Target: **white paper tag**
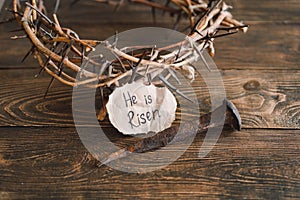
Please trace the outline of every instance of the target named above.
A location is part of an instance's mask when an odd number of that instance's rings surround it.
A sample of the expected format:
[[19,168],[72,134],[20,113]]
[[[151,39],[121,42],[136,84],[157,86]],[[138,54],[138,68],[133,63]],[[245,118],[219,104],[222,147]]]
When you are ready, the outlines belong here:
[[177,104],[176,100],[173,94],[165,87],[159,88],[153,85],[152,84],[148,86],[140,82],[134,82],[115,89],[113,93],[109,96],[109,100],[106,106],[108,113],[110,121],[116,129],[126,135],[130,135],[153,132],[159,132],[165,129],[170,127],[172,123],[175,119],[175,115]]

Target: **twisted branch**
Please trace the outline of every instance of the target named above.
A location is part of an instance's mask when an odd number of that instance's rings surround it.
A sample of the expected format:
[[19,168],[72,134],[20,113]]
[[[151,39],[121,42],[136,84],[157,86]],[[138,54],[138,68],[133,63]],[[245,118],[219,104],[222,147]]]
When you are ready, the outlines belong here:
[[[127,3],[136,3],[151,7],[153,9],[158,9],[179,16],[184,16],[189,19],[191,31],[185,40],[172,45],[145,52],[142,57],[141,51],[132,51],[137,47],[127,47],[122,49],[118,49],[115,44],[111,44],[107,41],[89,40],[81,40],[76,32],[70,29],[61,27],[56,14],[53,14],[53,20],[46,16],[46,10],[42,0],[32,0],[25,3],[22,3],[17,0],[13,0],[13,12],[17,20],[26,33],[33,45],[30,51],[38,61],[42,71],[43,69],[54,78],[67,85],[74,86],[83,84],[89,87],[111,87],[119,84],[119,81],[129,76],[135,77],[137,73],[153,81],[158,78],[162,84],[168,85],[167,78],[174,75],[173,70],[183,70],[188,72],[188,76],[192,81],[195,76],[195,71],[190,63],[203,58],[201,52],[206,48],[213,57],[215,50],[212,43],[215,38],[235,33],[241,30],[246,33],[247,26],[240,22],[234,19],[229,11],[231,7],[219,0],[211,0],[207,2],[203,0],[170,0],[165,4],[160,3],[148,0],[131,0]],[[87,57],[88,53],[92,51],[99,43],[115,55],[115,59],[107,61]],[[117,1],[105,0],[96,0],[97,2],[106,3],[118,7],[124,4],[124,0]],[[87,78],[87,80],[76,82],[73,71]],[[89,71],[84,65],[91,64],[98,68],[97,72]],[[167,77],[162,77],[161,73],[167,69],[168,73]],[[150,47],[139,47],[142,49],[146,49]],[[97,84],[93,84],[96,80]]]

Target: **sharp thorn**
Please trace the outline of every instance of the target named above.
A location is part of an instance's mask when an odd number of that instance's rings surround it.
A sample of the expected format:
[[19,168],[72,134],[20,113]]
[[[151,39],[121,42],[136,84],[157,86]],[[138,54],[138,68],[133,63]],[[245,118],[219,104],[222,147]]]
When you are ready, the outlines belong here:
[[22,64],[32,52],[33,54],[33,52],[35,48],[36,47],[32,45],[32,47],[30,49],[25,55],[21,61]]
[[45,93],[44,95],[44,99],[45,99],[49,91],[50,87],[51,87],[54,80],[54,77],[52,77],[49,83]]
[[170,83],[160,74],[159,73],[158,77],[166,86],[167,87],[171,90],[173,91],[185,99],[191,102],[192,103],[196,103],[193,101],[180,91],[174,86]]
[[60,4],[60,0],[56,0],[56,3],[53,13],[56,14],[58,10]]
[[132,75],[128,83],[132,83],[134,80],[136,76],[137,70],[139,66],[139,65],[143,59],[146,54],[146,51],[144,51],[141,57],[138,62],[134,65],[134,69],[133,70]]

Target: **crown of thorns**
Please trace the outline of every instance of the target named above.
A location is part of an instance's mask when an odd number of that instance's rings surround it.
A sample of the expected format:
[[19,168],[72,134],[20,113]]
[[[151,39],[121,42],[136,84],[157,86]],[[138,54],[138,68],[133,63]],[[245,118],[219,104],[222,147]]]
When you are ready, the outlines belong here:
[[[207,50],[212,57],[215,52],[213,42],[215,38],[236,33],[239,31],[247,32],[248,26],[234,19],[229,11],[232,7],[228,5],[220,0],[169,0],[165,2],[149,0],[128,0],[128,3],[137,3],[146,6],[150,6],[154,12],[158,9],[171,14],[177,18],[175,26],[179,23],[180,19],[184,18],[188,19],[189,23],[190,32],[184,41],[160,48],[153,47],[153,48],[146,47],[141,51],[134,51],[132,47],[118,48],[118,37],[116,33],[114,42],[85,39],[81,39],[75,31],[61,26],[56,13],[59,4],[59,0],[56,1],[56,5],[52,17],[47,16],[43,0],[37,0],[25,1],[13,0],[13,7],[12,11],[16,19],[26,33],[32,44],[30,51],[26,54],[25,58],[29,55],[33,55],[41,67],[41,72],[46,71],[52,78],[47,91],[54,79],[71,86],[82,85],[101,88],[118,86],[122,79],[130,77],[131,82],[135,78],[137,74],[141,75],[151,82],[157,80],[164,85],[172,88],[172,86],[168,81],[168,77],[176,75],[176,70],[183,70],[189,79],[193,80],[195,76],[195,71],[192,63],[202,58],[205,64],[202,51]],[[88,55],[100,43],[116,57],[109,61],[103,59],[88,57]],[[123,0],[116,1],[106,0],[95,0],[98,2],[109,4],[117,8],[126,2]],[[84,68],[88,62],[100,70],[93,71]],[[76,81],[76,73],[87,78],[83,81]],[[162,75],[163,70],[167,72]]]

